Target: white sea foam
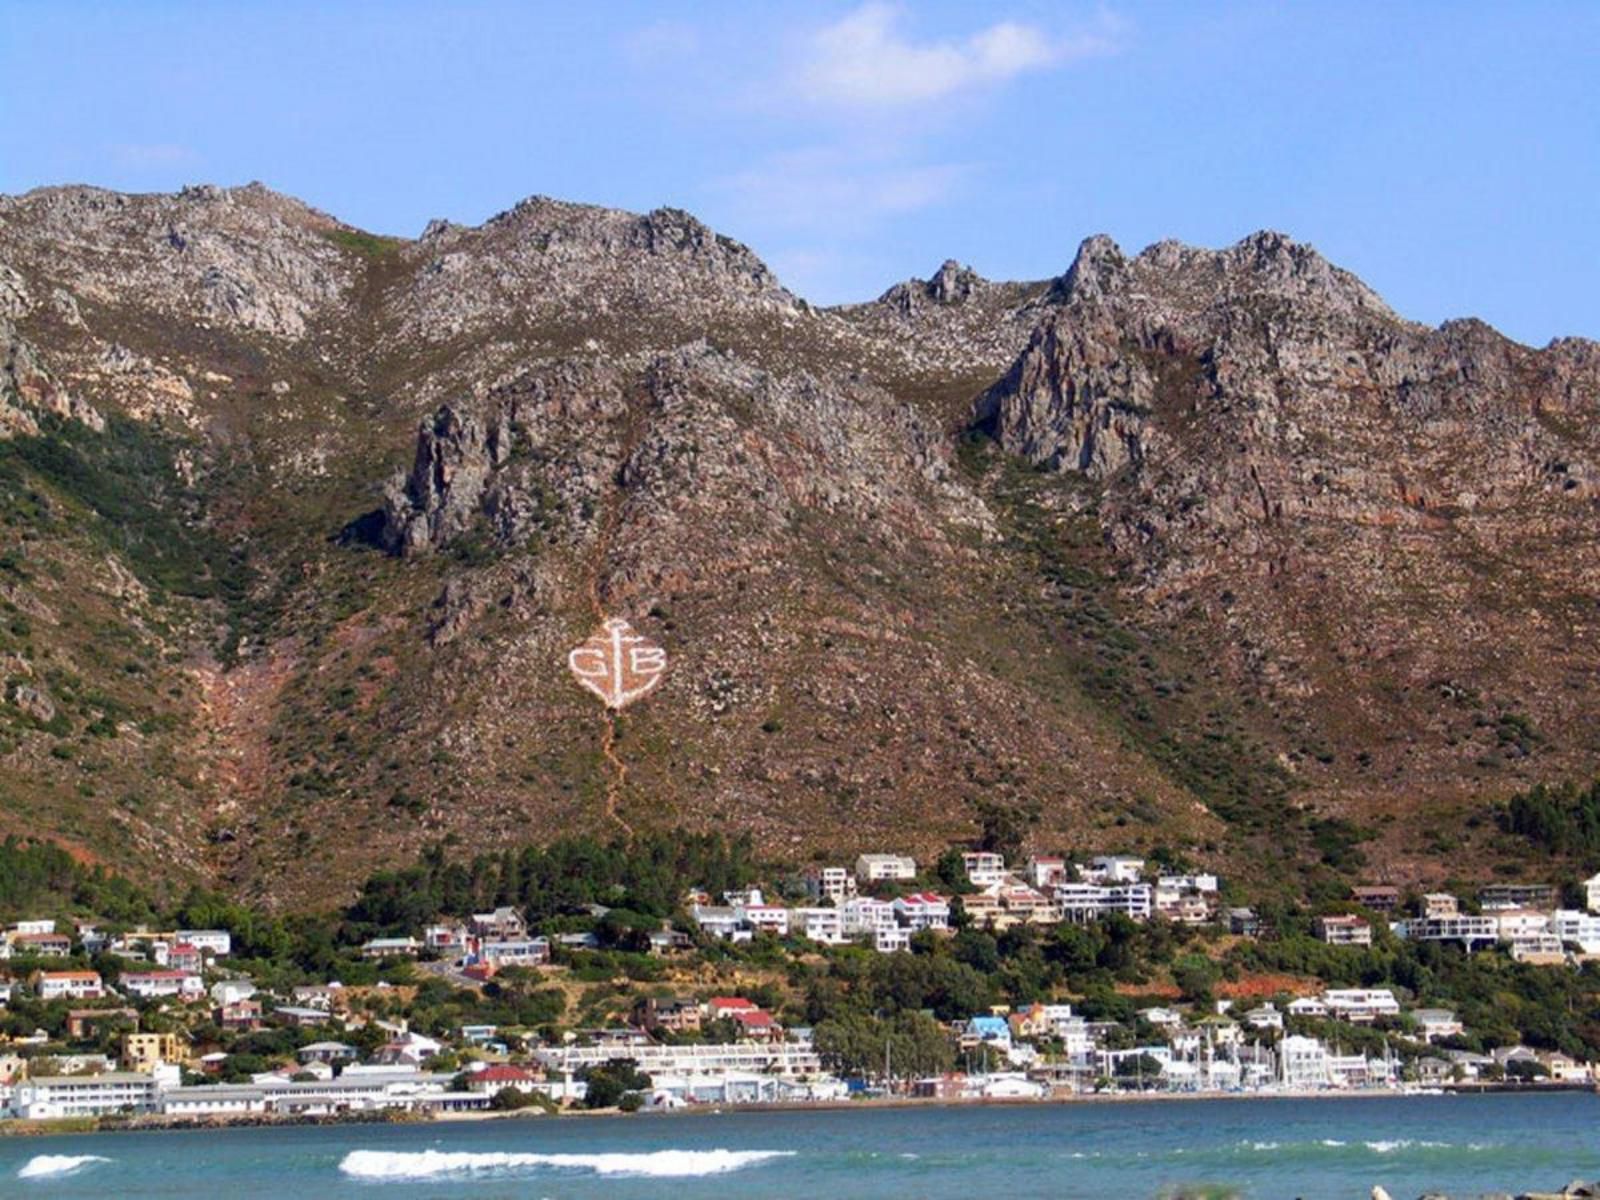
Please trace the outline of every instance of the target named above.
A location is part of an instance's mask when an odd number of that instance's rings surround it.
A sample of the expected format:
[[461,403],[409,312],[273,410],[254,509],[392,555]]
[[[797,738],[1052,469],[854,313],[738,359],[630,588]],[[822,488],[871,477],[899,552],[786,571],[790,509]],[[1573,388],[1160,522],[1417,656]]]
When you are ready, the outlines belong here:
[[1427,1149],[1451,1148],[1451,1143],[1433,1141],[1404,1139],[1367,1141],[1363,1144],[1375,1153],[1384,1154],[1392,1153],[1397,1150],[1418,1148]]
[[1347,1142],[1338,1139],[1324,1138],[1319,1142],[1322,1146],[1334,1148],[1347,1146]]
[[338,1167],[341,1172],[357,1179],[417,1179],[448,1175],[499,1173],[534,1168],[577,1170],[607,1176],[688,1177],[726,1173],[774,1159],[793,1156],[793,1151],[678,1150],[673,1149],[642,1153],[547,1154],[506,1152],[449,1152],[441,1151],[399,1152],[360,1150],[348,1152]]
[[96,1163],[109,1162],[110,1159],[95,1155],[37,1155],[31,1159],[17,1171],[18,1178],[45,1178],[69,1174]]

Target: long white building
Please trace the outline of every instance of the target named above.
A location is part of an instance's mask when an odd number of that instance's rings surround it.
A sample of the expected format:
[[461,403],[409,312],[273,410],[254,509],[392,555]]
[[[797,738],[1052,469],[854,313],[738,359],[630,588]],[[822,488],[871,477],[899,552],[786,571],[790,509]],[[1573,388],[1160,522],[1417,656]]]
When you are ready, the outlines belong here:
[[539,1061],[552,1070],[576,1072],[618,1058],[629,1058],[646,1074],[704,1075],[730,1071],[755,1071],[794,1077],[819,1075],[824,1071],[820,1058],[812,1046],[803,1043],[775,1042],[684,1045],[575,1046],[546,1048],[534,1052]]

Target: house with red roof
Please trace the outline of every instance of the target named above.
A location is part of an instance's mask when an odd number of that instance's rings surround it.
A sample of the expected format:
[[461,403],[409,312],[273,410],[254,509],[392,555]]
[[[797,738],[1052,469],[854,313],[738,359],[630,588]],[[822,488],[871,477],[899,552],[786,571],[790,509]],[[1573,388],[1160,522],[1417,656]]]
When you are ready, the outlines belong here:
[[932,892],[919,892],[896,898],[894,902],[895,911],[901,923],[916,931],[927,930],[948,930],[950,917],[950,904],[947,898]]
[[735,996],[715,996],[706,1001],[706,1011],[711,1020],[715,1020],[734,1016],[740,1013],[760,1012],[760,1006],[746,998]]

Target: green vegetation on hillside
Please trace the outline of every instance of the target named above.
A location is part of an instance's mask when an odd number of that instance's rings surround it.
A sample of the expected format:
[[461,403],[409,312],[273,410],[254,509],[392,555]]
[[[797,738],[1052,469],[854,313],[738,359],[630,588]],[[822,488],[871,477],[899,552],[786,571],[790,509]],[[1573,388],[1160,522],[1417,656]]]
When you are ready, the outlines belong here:
[[58,845],[46,842],[23,842],[12,836],[0,843],[0,913],[22,915],[92,913],[111,921],[134,922],[152,920],[155,914],[149,899],[126,878],[80,863]]
[[1247,832],[1283,834],[1292,781],[1230,698],[1206,676],[1208,672],[1135,618],[1119,594],[1120,581],[1100,527],[1093,484],[1077,476],[1037,471],[1002,452],[986,435],[972,431],[960,445],[961,462],[971,478],[987,482],[986,495],[1001,519],[1006,547],[1046,584],[1037,601],[1037,619],[1048,626],[1059,648],[1058,659],[1073,684],[1113,719],[1126,738],[1219,816]]
[[1512,797],[1498,816],[1502,829],[1522,836],[1543,849],[1593,862],[1600,859],[1600,778],[1585,787],[1571,781],[1553,785],[1539,784]]
[[219,603],[229,627],[224,649],[231,652],[241,634],[258,626],[267,616],[252,600],[253,570],[244,553],[204,522],[204,496],[184,484],[176,463],[179,443],[141,423],[113,415],[101,434],[75,422],[46,417],[39,435],[0,440],[0,519],[22,536],[73,533],[86,536],[119,556],[154,593]]

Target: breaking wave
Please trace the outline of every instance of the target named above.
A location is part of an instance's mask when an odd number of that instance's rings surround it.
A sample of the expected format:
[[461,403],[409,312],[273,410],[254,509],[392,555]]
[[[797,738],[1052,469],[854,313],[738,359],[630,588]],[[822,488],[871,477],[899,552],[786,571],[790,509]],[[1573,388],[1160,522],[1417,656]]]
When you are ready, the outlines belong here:
[[110,1162],[110,1159],[96,1155],[47,1155],[34,1156],[17,1171],[18,1178],[45,1178],[69,1174],[96,1163]]
[[549,1154],[504,1152],[451,1152],[439,1151],[399,1152],[360,1150],[348,1152],[338,1166],[342,1174],[361,1179],[420,1179],[445,1175],[482,1174],[541,1168],[590,1172],[602,1176],[689,1177],[727,1173],[775,1159],[794,1156],[794,1151],[677,1150],[671,1149],[644,1153]]

